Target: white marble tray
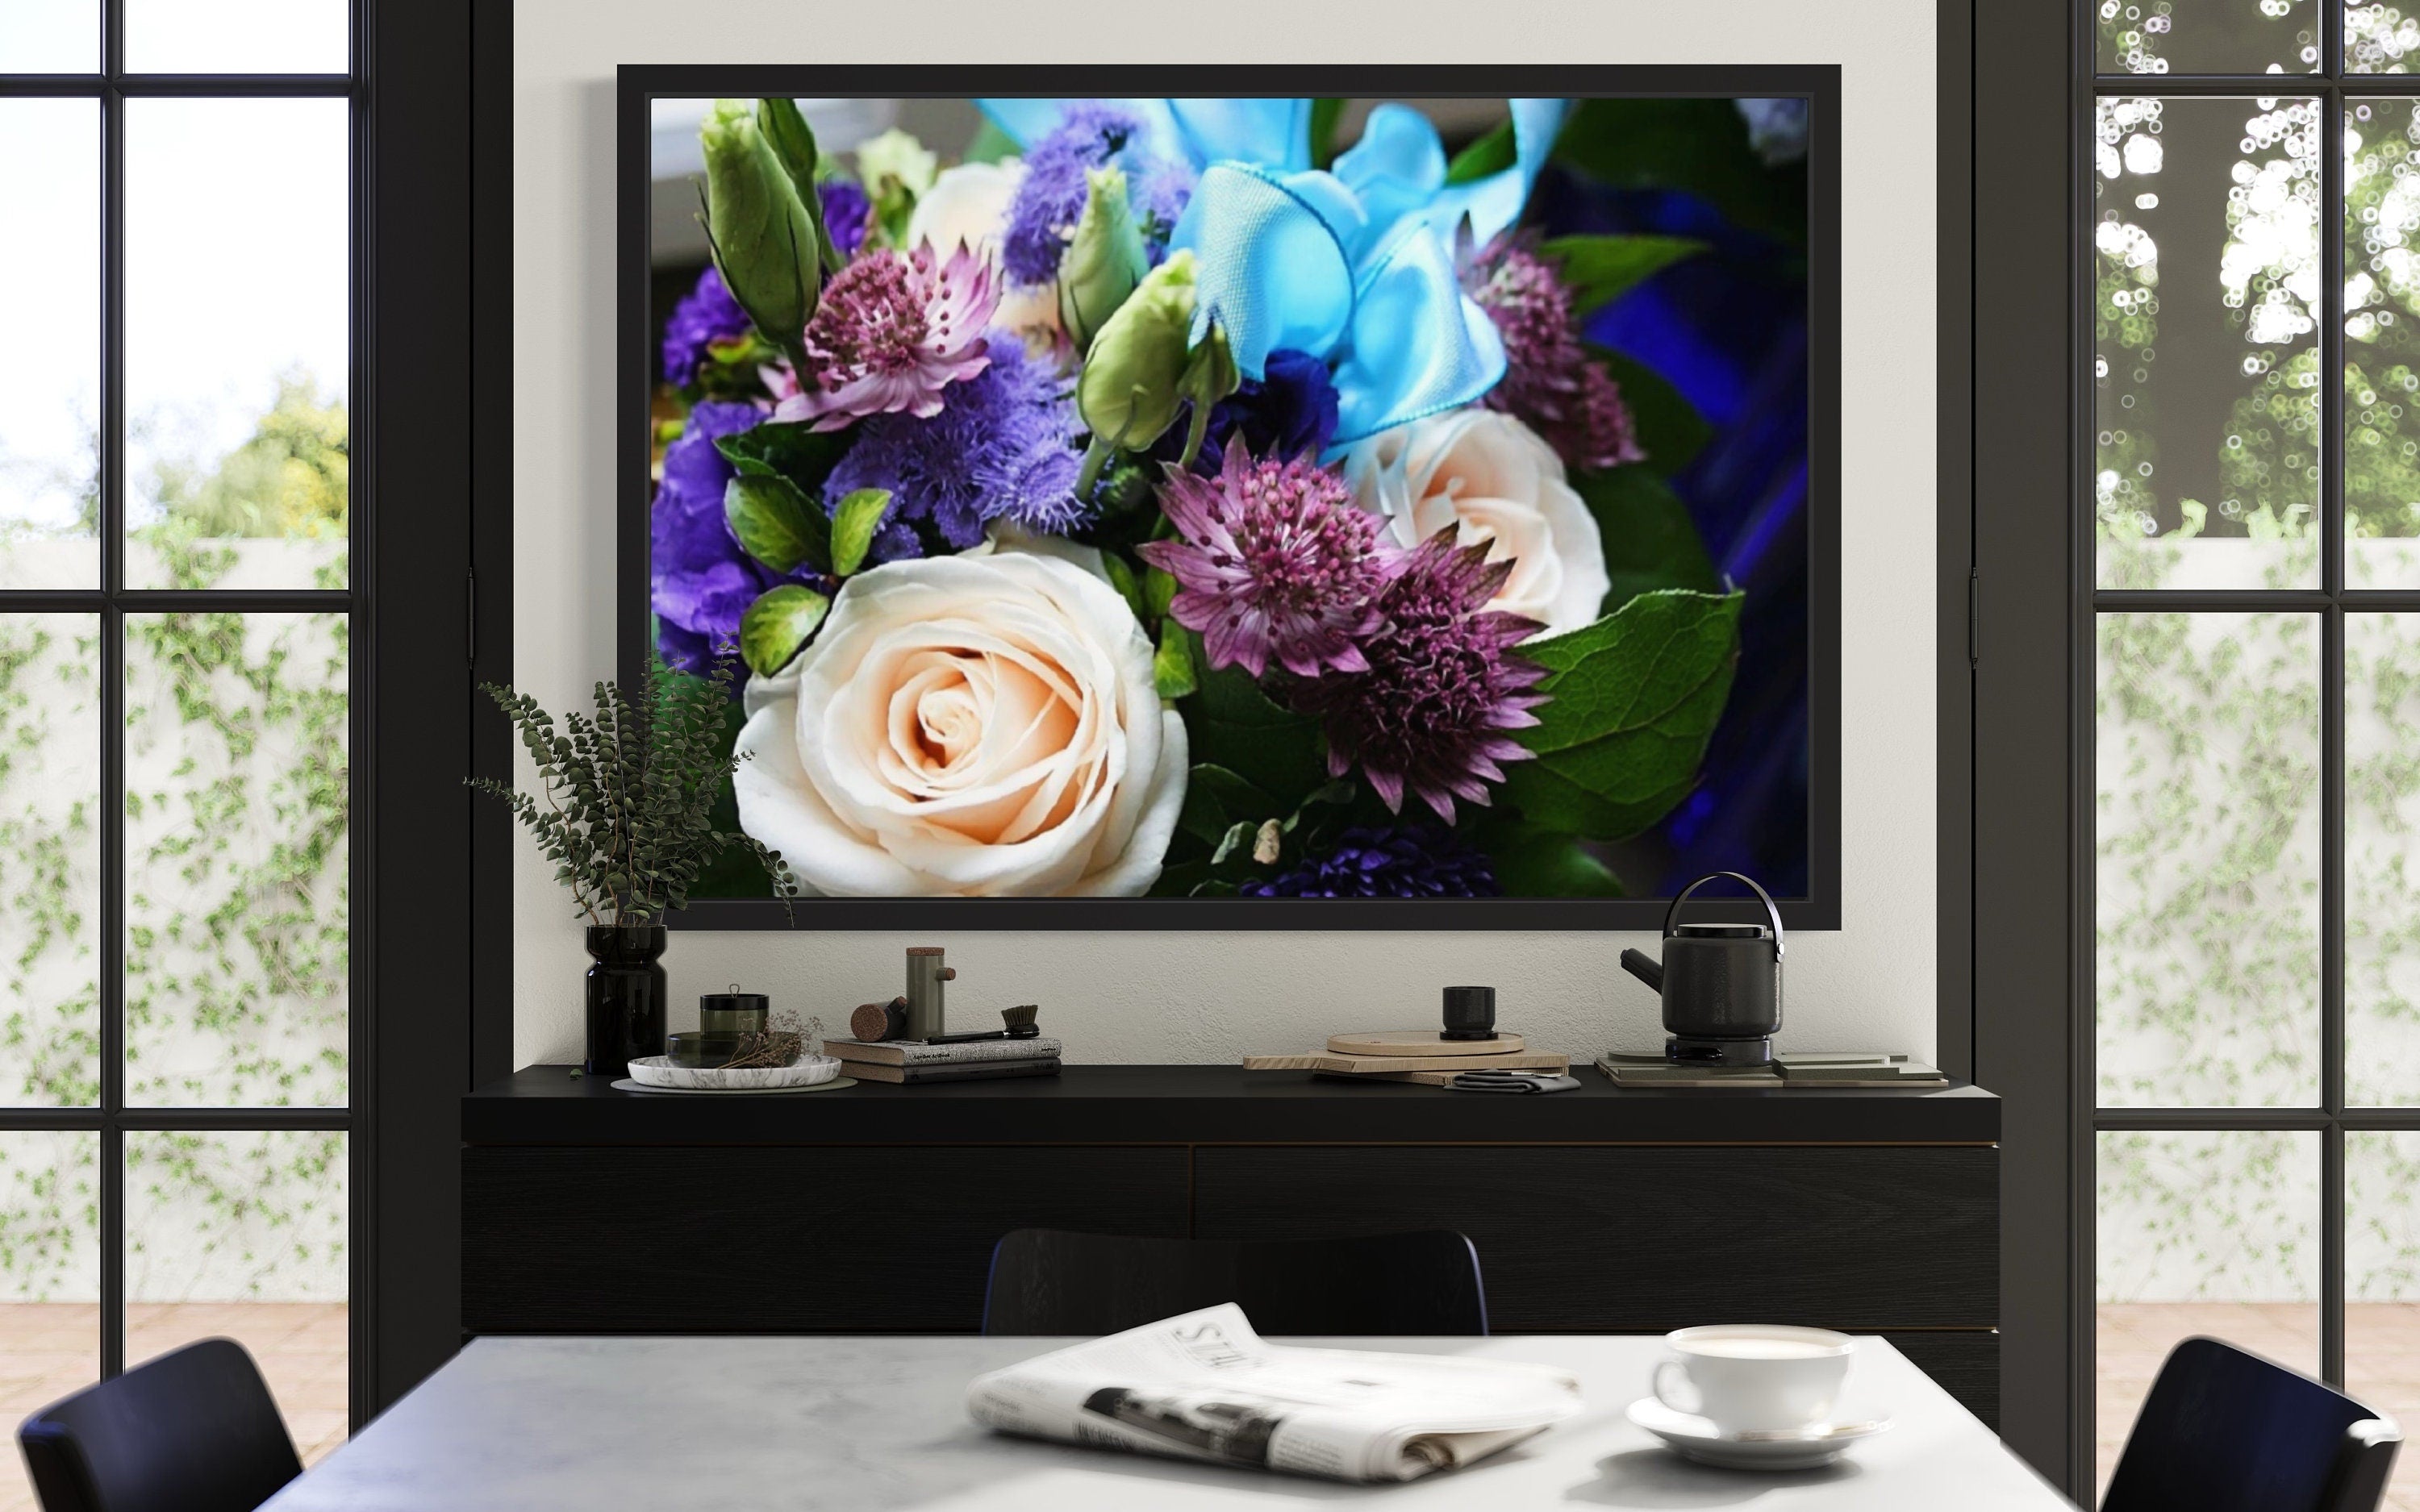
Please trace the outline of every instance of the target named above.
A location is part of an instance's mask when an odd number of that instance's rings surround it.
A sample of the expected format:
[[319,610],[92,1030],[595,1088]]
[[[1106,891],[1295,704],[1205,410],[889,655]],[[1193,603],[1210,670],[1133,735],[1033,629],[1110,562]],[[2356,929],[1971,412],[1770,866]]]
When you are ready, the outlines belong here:
[[799,1089],[837,1079],[843,1062],[832,1057],[803,1057],[787,1066],[732,1069],[676,1066],[667,1056],[639,1057],[628,1062],[629,1079],[648,1089],[699,1091],[764,1091]]

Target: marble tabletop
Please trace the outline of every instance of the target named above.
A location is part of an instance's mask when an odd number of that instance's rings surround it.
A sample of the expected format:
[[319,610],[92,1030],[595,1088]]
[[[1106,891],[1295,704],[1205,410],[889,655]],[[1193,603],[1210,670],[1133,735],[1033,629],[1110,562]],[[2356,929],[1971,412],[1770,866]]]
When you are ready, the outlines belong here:
[[1623,1417],[1663,1351],[1659,1338],[1634,1335],[1287,1341],[1547,1363],[1575,1373],[1584,1385],[1584,1413],[1468,1470],[1397,1486],[1359,1487],[1004,1438],[976,1427],[962,1406],[966,1383],[979,1373],[1058,1347],[1054,1340],[958,1336],[483,1337],[266,1505],[272,1512],[1217,1512],[1361,1501],[1393,1509],[1751,1508],[1758,1512],[1959,1508],[1959,1512],[2048,1512],[2071,1505],[2001,1446],[1995,1436],[1883,1339],[1861,1338],[1842,1416],[1892,1415],[1895,1426],[1827,1469],[1781,1475],[1703,1469],[1680,1460]]

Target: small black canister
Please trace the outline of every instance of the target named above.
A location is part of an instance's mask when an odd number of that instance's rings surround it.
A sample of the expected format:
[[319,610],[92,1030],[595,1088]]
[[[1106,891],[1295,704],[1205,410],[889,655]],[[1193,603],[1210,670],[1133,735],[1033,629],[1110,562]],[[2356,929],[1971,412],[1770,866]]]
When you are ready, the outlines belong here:
[[1439,1038],[1449,1041],[1493,1040],[1496,1036],[1496,990],[1491,986],[1447,986],[1443,991],[1442,1011],[1444,1027]]
[[735,982],[725,992],[703,994],[700,999],[700,1031],[708,1034],[757,1034],[765,1031],[768,1025],[769,1004],[767,995],[742,992]]

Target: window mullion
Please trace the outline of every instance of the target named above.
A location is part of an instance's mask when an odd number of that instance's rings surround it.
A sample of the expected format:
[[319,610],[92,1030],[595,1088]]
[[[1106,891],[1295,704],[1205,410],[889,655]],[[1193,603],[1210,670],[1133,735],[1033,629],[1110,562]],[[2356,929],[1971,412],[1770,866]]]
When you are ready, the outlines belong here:
[[101,1114],[98,1221],[100,1371],[102,1380],[118,1375],[125,1367],[124,1144],[117,1119],[124,1107],[124,618],[114,598],[123,582],[125,386],[124,381],[124,97],[116,86],[123,72],[124,0],[102,0],[101,287],[99,541],[101,569],[100,810],[101,878],[100,1060]]

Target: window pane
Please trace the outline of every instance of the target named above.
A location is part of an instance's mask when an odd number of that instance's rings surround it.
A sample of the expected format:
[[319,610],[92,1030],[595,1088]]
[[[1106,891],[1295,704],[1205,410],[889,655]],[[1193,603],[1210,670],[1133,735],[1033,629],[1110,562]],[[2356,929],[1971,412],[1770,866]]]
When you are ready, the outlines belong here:
[[2420,52],[2420,18],[2401,5],[2347,3],[2345,9],[2344,65],[2347,72],[2408,73],[2412,56]]
[[177,613],[126,616],[126,1101],[132,1105],[337,1105],[347,1100],[348,940],[348,623],[342,615]]
[[0,72],[98,72],[100,69],[100,8],[97,0],[8,0],[0,6]]
[[[2346,1136],[2347,1304],[2346,1335],[2347,1390],[2357,1398],[2405,1424],[2420,1423],[2420,1134],[2350,1132]],[[2387,1505],[2399,1508],[2420,1504],[2420,1457],[2398,1455]]]
[[2102,614],[2098,625],[2096,866],[2098,1072],[2102,1106],[2313,1104],[2318,1102],[2319,841],[2319,623],[2311,614]]
[[126,1361],[130,1366],[186,1343],[210,1336],[235,1337],[255,1356],[306,1465],[343,1441],[348,1421],[348,1135],[337,1132],[129,1133],[126,1136]]
[[2345,482],[2347,584],[2355,588],[2420,584],[2420,160],[2415,160],[2420,116],[2411,100],[2348,100],[2346,140],[2346,316]]
[[129,532],[126,580],[133,588],[302,588],[344,586],[348,505],[349,246],[348,106],[345,100],[132,99],[126,103],[126,268]]
[[2094,362],[2098,583],[2110,588],[2302,587],[2318,583],[2315,522],[2319,476],[2317,316],[2320,294],[2319,108],[2311,99],[2102,99],[2096,103]]
[[2420,614],[2346,614],[2345,629],[2345,1100],[2358,1107],[2420,1103]]
[[[12,1423],[99,1379],[98,1135],[88,1133],[25,1133],[0,1134],[0,1418]],[[29,1512],[38,1506],[19,1456],[10,1453],[0,1465],[0,1509]]]
[[136,72],[347,72],[349,68],[349,31],[346,0],[124,0],[126,68]]
[[2319,1136],[2314,1133],[2180,1133],[2109,1132],[2097,1135],[2096,1484],[2103,1490],[2127,1431],[2167,1351],[2186,1336],[2210,1334],[2315,1375],[2319,1367]]
[[2098,22],[2098,69],[2102,72],[2149,73],[2213,73],[2314,72],[2319,66],[2318,29],[2323,0],[2102,0],[2095,7]]
[[89,1106],[99,1102],[99,755],[101,743],[99,618],[93,615],[0,614],[0,1105]]
[[8,329],[10,359],[0,363],[0,588],[97,588],[98,452],[96,440],[100,387],[100,106],[88,99],[0,99],[0,203],[8,206],[10,233],[0,237],[0,326]]

